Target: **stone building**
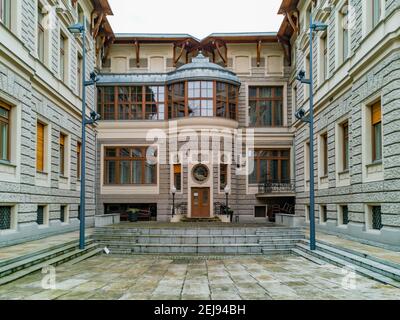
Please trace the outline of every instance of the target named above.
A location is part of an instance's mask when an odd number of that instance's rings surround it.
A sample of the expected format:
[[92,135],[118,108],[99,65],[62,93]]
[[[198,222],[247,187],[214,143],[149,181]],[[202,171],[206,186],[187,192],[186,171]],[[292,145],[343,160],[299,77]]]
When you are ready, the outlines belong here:
[[[291,52],[292,72],[288,83],[292,89],[293,104],[298,109],[309,110],[308,85],[302,85],[295,78],[300,70],[305,70],[308,78],[310,60],[308,34],[310,17],[329,26],[327,31],[314,33],[313,44],[313,72],[315,101],[314,150],[316,204],[315,213],[318,229],[359,239],[366,242],[374,242],[389,245],[400,245],[400,138],[399,134],[400,122],[400,82],[399,78],[400,56],[400,2],[395,0],[305,1],[282,1],[280,13],[286,15],[278,35],[287,52]],[[295,131],[296,201],[296,215],[301,215],[309,222],[309,132],[308,125],[293,118],[293,127]]]
[[[107,1],[93,0],[80,1],[14,0],[0,0],[0,187],[0,245],[45,236],[78,228],[79,180],[82,91],[82,39],[74,37],[66,28],[77,22],[87,21],[88,31],[86,40],[89,49],[86,57],[88,74],[96,68],[96,55],[100,55],[99,47],[112,36],[106,16],[112,13]],[[86,214],[90,225],[95,214],[94,195],[95,173],[95,131],[93,127],[88,127],[87,170],[87,206]],[[87,111],[94,110],[95,92],[93,87],[87,87]]]
[[[102,116],[98,129],[98,166],[97,213],[125,213],[129,209],[139,209],[159,221],[170,221],[174,212],[178,217],[185,215],[190,218],[211,218],[224,212],[225,203],[234,211],[234,220],[242,222],[264,222],[273,219],[274,212],[290,211],[294,209],[294,188],[291,181],[294,177],[293,156],[294,158],[290,90],[287,84],[290,71],[276,33],[251,33],[247,34],[212,34],[201,41],[187,34],[117,34],[103,62],[98,89],[98,111]],[[156,164],[147,164],[145,155],[147,151],[158,160]]]

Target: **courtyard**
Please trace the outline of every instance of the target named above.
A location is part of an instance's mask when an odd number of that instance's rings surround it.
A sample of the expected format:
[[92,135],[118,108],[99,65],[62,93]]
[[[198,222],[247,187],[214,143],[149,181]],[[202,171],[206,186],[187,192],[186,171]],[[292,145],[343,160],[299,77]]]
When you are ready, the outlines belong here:
[[400,300],[400,289],[357,275],[329,264],[320,265],[294,255],[258,256],[221,256],[217,257],[181,256],[117,256],[102,254],[76,264],[67,263],[56,267],[55,289],[44,289],[42,285],[43,279],[46,275],[39,272],[30,275],[0,287],[0,300],[18,299],[51,300],[55,299],[70,300],[189,300],[261,300],[314,300],[389,299]]

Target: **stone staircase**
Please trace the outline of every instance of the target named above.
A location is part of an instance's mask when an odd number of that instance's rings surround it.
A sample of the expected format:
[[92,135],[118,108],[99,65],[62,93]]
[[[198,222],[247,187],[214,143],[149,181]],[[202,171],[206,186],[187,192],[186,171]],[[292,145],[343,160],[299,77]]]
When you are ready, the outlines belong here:
[[84,250],[80,250],[76,240],[68,242],[38,251],[13,258],[0,261],[0,285],[3,285],[40,270],[47,265],[56,266],[66,262],[74,264],[91,257],[101,252],[102,251],[92,238],[88,237],[86,240],[86,245]]
[[129,227],[121,228],[109,226],[108,227],[96,228],[93,235],[94,238],[100,246],[108,248],[112,254],[181,254],[202,255],[223,254],[221,255],[274,254],[291,253],[291,249],[299,240],[304,239],[304,235],[300,229],[291,228],[269,227],[201,227],[194,228],[190,227],[180,228],[135,228]]
[[296,254],[316,263],[322,265],[328,263],[341,267],[347,267],[359,274],[378,281],[382,283],[391,285],[400,288],[400,265],[355,251],[351,249],[339,247],[323,241],[318,240],[316,246],[316,250],[311,251],[309,247],[309,240],[303,239],[296,244],[292,250],[292,253]]

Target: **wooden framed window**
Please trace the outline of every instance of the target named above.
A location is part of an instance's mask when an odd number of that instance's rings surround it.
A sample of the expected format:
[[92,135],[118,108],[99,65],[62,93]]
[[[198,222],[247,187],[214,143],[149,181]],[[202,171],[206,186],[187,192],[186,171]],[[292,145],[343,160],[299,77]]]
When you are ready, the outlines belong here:
[[270,182],[275,183],[286,183],[290,182],[290,150],[288,149],[277,150],[261,149],[256,149],[248,160],[254,163],[254,170],[249,173],[249,184],[257,184]]
[[139,147],[105,147],[104,166],[104,185],[152,185],[157,184],[157,166],[153,163],[157,156],[157,152],[154,148],[141,146]]
[[182,82],[178,83],[176,83],[168,86],[168,119],[175,118],[185,117],[187,113],[185,106],[186,105],[185,90],[186,83]]
[[345,171],[349,170],[349,163],[350,155],[349,157],[350,152],[349,145],[349,125],[348,120],[341,125],[342,131],[342,161],[343,167],[342,165],[342,170]]
[[145,117],[146,120],[165,120],[165,86],[149,86],[145,87],[146,93]]
[[37,9],[38,13],[37,18],[38,19],[37,24],[37,52],[39,60],[43,63],[44,63],[45,47],[45,37],[44,20],[43,7],[39,4]]
[[216,92],[216,110],[215,115],[218,117],[224,117],[229,118],[235,120],[237,119],[237,113],[238,95],[239,95],[237,87],[223,82],[215,82]]
[[66,135],[65,135],[61,133],[60,135],[59,144],[59,172],[61,176],[65,176],[65,171],[66,167],[65,166],[66,148]]
[[220,184],[219,182],[220,191],[224,191],[225,188],[228,182],[228,165],[226,164],[220,164]]
[[77,169],[76,167],[77,173],[77,179],[80,180],[81,176],[81,142],[77,142],[77,149],[76,153],[77,161]]
[[45,168],[45,126],[42,122],[37,122],[37,129],[36,140],[37,138],[36,147],[36,170],[39,172],[44,172]]
[[322,176],[327,176],[328,174],[328,135],[329,134],[325,133],[321,135],[320,145],[321,149],[321,172]]
[[250,117],[250,126],[258,127],[262,127],[269,126],[276,127],[283,126],[283,87],[256,86],[258,87],[249,87],[249,95]]
[[372,144],[372,161],[374,162],[381,161],[382,159],[382,124],[381,105],[381,101],[377,102],[371,106],[371,122]]
[[213,116],[213,81],[189,81],[187,85],[188,87],[188,115],[191,117],[209,116]]
[[12,27],[11,26],[11,0],[0,0],[0,21],[8,28]]
[[10,161],[10,112],[11,108],[5,105],[1,104],[0,104],[0,160],[5,161]]
[[174,175],[174,185],[177,191],[182,191],[182,165],[180,164],[175,164],[173,165]]

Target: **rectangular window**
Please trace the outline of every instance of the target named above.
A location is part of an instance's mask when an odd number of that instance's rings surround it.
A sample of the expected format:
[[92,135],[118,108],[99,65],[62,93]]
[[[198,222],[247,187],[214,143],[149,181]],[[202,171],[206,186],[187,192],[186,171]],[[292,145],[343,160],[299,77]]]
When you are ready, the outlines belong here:
[[225,188],[228,182],[228,165],[226,164],[220,164],[220,191],[224,191]]
[[0,206],[0,230],[7,230],[11,229],[12,225],[12,207],[10,206]]
[[320,63],[322,64],[321,67],[321,73],[322,79],[321,83],[328,78],[328,51],[327,38],[327,34],[325,33],[321,38],[321,56]]
[[0,21],[8,28],[12,27],[11,26],[11,0],[0,0]]
[[44,172],[45,168],[45,126],[43,123],[37,122],[37,132],[36,139],[37,139],[36,146],[36,170],[39,172]]
[[77,142],[77,149],[76,153],[77,161],[77,166],[76,171],[77,169],[77,179],[80,180],[81,176],[81,143],[79,142]]
[[178,192],[182,191],[182,165],[180,164],[175,164],[173,165],[174,171],[174,185],[176,189]]
[[44,20],[43,7],[39,4],[37,11],[38,11],[38,15],[37,20],[38,18],[37,25],[37,52],[39,60],[43,63],[44,63],[45,47],[45,37]]
[[348,8],[348,4],[346,3],[342,8],[340,11],[340,25],[339,23],[341,42],[341,46],[342,50],[341,55],[341,62],[343,62],[348,58],[349,54],[349,21]]
[[381,101],[377,102],[371,106],[371,120],[372,150],[372,161],[374,162],[381,161],[382,159],[382,126],[381,105]]
[[61,176],[65,176],[65,166],[66,148],[66,135],[65,135],[61,133],[60,135],[59,144],[59,172]]
[[59,59],[60,67],[59,65],[60,71],[60,79],[64,81],[66,81],[66,57],[67,59],[66,50],[66,38],[62,33],[60,36],[60,55]]
[[320,162],[321,168],[321,175],[324,177],[328,175],[328,137],[327,133],[325,133],[321,135],[320,139],[321,155],[320,153],[321,159],[321,164]]
[[309,162],[310,156],[310,143],[308,142],[306,142],[304,148],[304,177],[306,185],[310,180],[310,160]]
[[66,223],[66,215],[67,207],[64,205],[63,204],[60,208],[60,221],[64,223],[65,221]]
[[107,185],[144,185],[157,184],[157,167],[154,163],[156,160],[157,152],[154,148],[148,147],[107,147],[105,150],[104,164],[105,172],[104,183]]
[[37,221],[36,221],[38,225],[44,225],[45,223],[45,206],[38,206],[37,211]]
[[349,222],[349,212],[348,207],[347,205],[343,205],[342,207],[341,205],[342,223],[343,225],[347,225]]
[[82,74],[83,60],[82,56],[78,54],[77,63],[77,91],[80,98],[82,95]]
[[290,150],[286,149],[282,150],[264,150],[255,150],[248,160],[254,163],[254,170],[251,172],[249,172],[249,184],[274,183],[290,183]]
[[10,140],[9,142],[10,136],[10,108],[2,104],[0,104],[0,160],[6,161],[10,161]]
[[327,221],[327,206],[323,205],[321,206],[320,207],[320,223],[326,223]]
[[250,125],[251,126],[259,127],[272,126],[272,127],[283,126],[283,87],[270,87],[265,86],[261,87],[249,87]]
[[371,209],[371,216],[372,220],[371,221],[371,225],[372,229],[377,230],[383,229],[381,228],[383,227],[382,223],[381,206],[372,206]]
[[255,217],[258,218],[265,218],[266,216],[266,206],[255,206]]
[[379,22],[381,18],[382,9],[381,4],[381,0],[370,0],[368,1],[372,1],[372,27],[375,28]]
[[343,156],[342,163],[343,163],[342,170],[345,171],[349,170],[349,144],[349,125],[347,120],[346,122],[341,125],[342,133],[342,158]]

